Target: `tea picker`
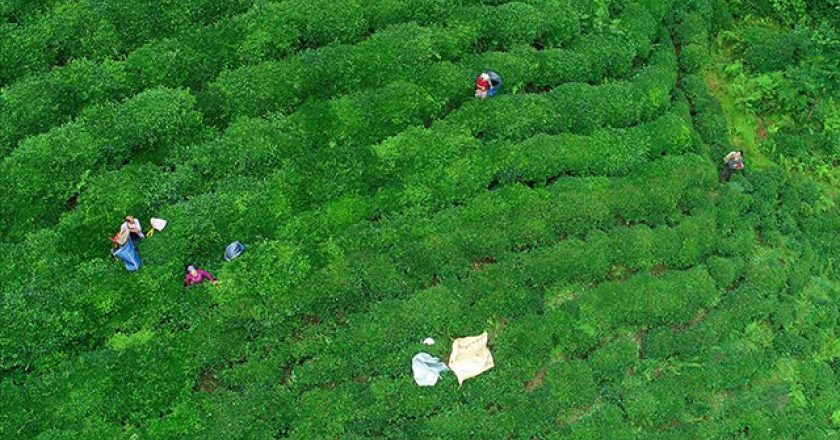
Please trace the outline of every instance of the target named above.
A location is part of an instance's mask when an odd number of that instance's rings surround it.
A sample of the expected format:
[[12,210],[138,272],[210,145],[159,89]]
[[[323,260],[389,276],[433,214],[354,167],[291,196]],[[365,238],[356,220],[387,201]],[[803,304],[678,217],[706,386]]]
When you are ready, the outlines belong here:
[[731,177],[735,170],[742,170],[744,167],[743,153],[739,150],[740,151],[733,151],[727,154],[724,158],[724,167],[720,175],[720,181],[723,183],[729,181]]
[[198,269],[193,265],[187,266],[187,271],[184,282],[184,286],[187,287],[199,284],[206,280],[210,280],[213,284],[217,284],[217,280],[209,273],[202,269]]
[[476,80],[476,88],[475,95],[477,98],[484,99],[495,96],[498,92],[502,84],[501,77],[496,73],[492,71],[485,71],[478,76]]
[[144,237],[139,220],[132,216],[126,216],[118,232],[112,237],[108,239],[115,245],[111,255],[122,260],[127,270],[131,272],[137,271],[142,266],[142,260],[139,255],[137,248],[140,240]]
[[110,239],[116,247],[125,245],[127,241],[131,240],[135,248],[143,237],[144,238],[141,225],[138,219],[130,215],[125,217],[124,221],[121,225],[120,230],[112,237]]

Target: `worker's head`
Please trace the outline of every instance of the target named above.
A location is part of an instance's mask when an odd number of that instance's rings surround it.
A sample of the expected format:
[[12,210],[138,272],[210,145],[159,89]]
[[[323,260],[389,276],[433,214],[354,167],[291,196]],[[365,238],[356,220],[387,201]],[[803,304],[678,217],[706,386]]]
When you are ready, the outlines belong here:
[[488,73],[485,72],[481,74],[480,77],[486,81],[489,81],[490,79],[490,77]]
[[197,271],[194,265],[189,265],[187,268],[187,272],[194,275],[195,273],[196,275]]
[[134,221],[134,217],[129,215],[128,214],[125,218],[125,221],[129,223],[132,223]]

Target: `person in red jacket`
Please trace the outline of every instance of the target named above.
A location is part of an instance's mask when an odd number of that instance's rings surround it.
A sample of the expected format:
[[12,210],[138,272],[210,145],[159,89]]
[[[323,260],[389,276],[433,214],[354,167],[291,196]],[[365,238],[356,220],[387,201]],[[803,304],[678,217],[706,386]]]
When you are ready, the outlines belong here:
[[191,265],[187,267],[187,273],[184,282],[184,286],[187,287],[194,285],[199,284],[206,280],[210,280],[213,284],[217,284],[217,280],[209,273],[201,269],[197,269],[195,266]]
[[476,80],[476,88],[475,97],[483,99],[487,98],[488,94],[491,88],[490,76],[486,73],[481,73]]

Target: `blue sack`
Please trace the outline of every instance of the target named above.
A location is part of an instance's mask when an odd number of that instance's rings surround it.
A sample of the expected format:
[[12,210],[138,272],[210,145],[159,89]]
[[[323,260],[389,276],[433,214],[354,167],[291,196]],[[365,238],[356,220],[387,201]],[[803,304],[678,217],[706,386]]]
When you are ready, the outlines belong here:
[[227,246],[224,255],[224,261],[230,261],[236,258],[242,254],[245,250],[245,246],[240,242],[236,241]]
[[112,255],[120,259],[124,262],[125,268],[130,272],[135,272],[141,267],[142,261],[138,253],[132,240],[128,239],[124,245],[112,251]]
[[500,90],[502,85],[502,80],[500,76],[496,72],[492,71],[487,71],[491,85],[491,87],[488,92],[488,96],[491,97],[495,96]]

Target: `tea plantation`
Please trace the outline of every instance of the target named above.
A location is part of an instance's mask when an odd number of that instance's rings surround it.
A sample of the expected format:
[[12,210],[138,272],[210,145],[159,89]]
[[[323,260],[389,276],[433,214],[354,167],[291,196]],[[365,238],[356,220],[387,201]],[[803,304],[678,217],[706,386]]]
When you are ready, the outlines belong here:
[[[833,0],[2,0],[0,12],[0,439],[560,439],[589,440],[840,439],[840,206],[840,2]],[[460,385],[450,372],[433,387],[419,387],[412,377],[411,358],[420,351],[447,360],[453,339],[487,332],[496,367]],[[166,219],[167,227],[140,241],[141,269],[130,273],[111,253],[111,237],[126,216]],[[505,81],[496,97],[474,98],[477,76],[490,69]],[[743,149],[746,166],[725,183],[718,181],[725,154]],[[184,268],[194,263],[220,280],[184,288]],[[221,256],[232,241],[245,243],[245,253],[228,263]]]

